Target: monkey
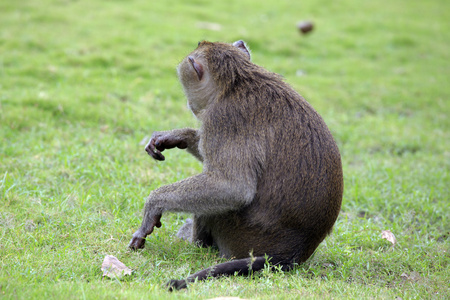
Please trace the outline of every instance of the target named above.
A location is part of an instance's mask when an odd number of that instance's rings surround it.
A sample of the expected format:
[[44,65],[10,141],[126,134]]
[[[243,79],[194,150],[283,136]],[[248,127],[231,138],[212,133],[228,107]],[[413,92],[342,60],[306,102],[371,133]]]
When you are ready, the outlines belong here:
[[144,247],[146,237],[161,225],[161,215],[166,212],[185,212],[193,214],[193,220],[189,220],[180,230],[178,236],[202,247],[217,247],[221,256],[231,260],[200,271],[180,280],[172,280],[167,284],[170,290],[186,288],[188,283],[197,280],[233,274],[246,275],[264,268],[266,263],[286,271],[308,259],[332,229],[340,211],[343,194],[343,173],[339,149],[329,129],[318,112],[279,75],[253,63],[247,45],[242,41],[227,43],[202,41],[177,67],[178,76],[184,90],[189,108],[200,123],[200,129],[185,128],[153,133],[145,149],[150,156],[159,161],[165,160],[163,150],[175,148],[185,149],[202,163],[203,169],[199,174],[152,191],[146,200],[142,224],[132,237],[129,247],[134,250]]

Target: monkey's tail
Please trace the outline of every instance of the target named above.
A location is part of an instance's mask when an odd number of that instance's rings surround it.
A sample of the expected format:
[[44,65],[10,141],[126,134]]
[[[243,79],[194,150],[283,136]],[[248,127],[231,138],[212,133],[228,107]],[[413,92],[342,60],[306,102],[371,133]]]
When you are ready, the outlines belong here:
[[263,269],[266,261],[270,262],[271,266],[276,267],[281,266],[281,270],[286,271],[292,268],[294,265],[291,260],[284,260],[280,258],[269,256],[259,256],[255,257],[251,257],[242,259],[234,260],[216,265],[205,269],[189,276],[186,280],[170,280],[167,285],[170,291],[186,288],[188,282],[193,282],[196,280],[203,280],[207,278],[217,277],[224,275],[247,275],[254,271],[258,271]]

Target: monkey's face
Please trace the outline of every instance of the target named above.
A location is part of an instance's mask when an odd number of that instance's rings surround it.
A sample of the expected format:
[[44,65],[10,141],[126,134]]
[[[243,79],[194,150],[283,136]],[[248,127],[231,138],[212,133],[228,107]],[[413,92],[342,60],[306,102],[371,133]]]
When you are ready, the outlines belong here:
[[195,116],[199,118],[201,114],[207,107],[209,102],[214,95],[216,89],[210,75],[206,60],[203,53],[197,49],[185,58],[179,65],[177,69],[180,82],[181,82],[188,100],[188,106]]
[[208,70],[207,71],[206,61],[201,54],[194,51],[184,59],[179,65],[177,69],[179,78],[183,86],[187,86],[191,87],[200,86],[205,74]]
[[238,41],[232,44],[214,43],[204,41],[199,43],[198,47],[183,60],[177,68],[179,79],[183,86],[186,95],[188,99],[188,106],[197,118],[201,118],[202,113],[207,109],[209,105],[216,97],[219,92],[218,83],[222,84],[226,83],[223,78],[231,78],[234,72],[239,72],[238,70],[244,64],[248,64],[250,60],[250,53],[247,47],[243,41]]

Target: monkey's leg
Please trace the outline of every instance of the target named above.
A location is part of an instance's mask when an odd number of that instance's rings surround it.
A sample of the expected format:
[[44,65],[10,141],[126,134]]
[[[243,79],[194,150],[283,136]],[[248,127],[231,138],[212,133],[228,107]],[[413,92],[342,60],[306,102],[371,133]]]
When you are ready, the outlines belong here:
[[[182,289],[187,287],[187,282],[193,282],[196,280],[204,280],[210,277],[218,277],[224,275],[247,275],[254,271],[258,271],[263,269],[266,262],[266,256],[259,256],[252,258],[247,258],[235,260],[219,264],[208,268],[191,275],[185,280],[170,280],[167,284],[169,291]],[[269,262],[274,266],[281,266],[283,271],[287,271],[293,266],[292,262],[291,262],[273,257],[269,257]]]
[[205,224],[204,218],[195,216],[193,225],[192,238],[192,242],[196,244],[197,246],[207,248],[205,247],[210,247],[215,245],[214,241],[209,229]]
[[182,226],[177,233],[177,237],[181,239],[195,244],[200,247],[209,247],[214,245],[213,239],[208,229],[204,224],[202,218],[194,216],[194,220],[188,218]]

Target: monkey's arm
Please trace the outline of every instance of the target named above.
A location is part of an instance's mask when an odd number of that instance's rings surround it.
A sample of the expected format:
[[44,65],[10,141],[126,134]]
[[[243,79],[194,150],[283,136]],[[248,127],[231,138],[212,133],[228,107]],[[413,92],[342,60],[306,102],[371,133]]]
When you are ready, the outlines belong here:
[[198,130],[193,129],[189,128],[184,128],[182,129],[175,129],[170,131],[154,132],[150,140],[145,148],[146,152],[155,159],[161,161],[165,160],[164,154],[160,153],[166,149],[171,149],[175,147],[181,149],[185,149],[199,160],[204,161],[200,153],[198,148],[199,138],[199,134]]
[[145,203],[144,216],[141,226],[134,234],[129,246],[131,249],[144,248],[145,237],[153,232],[154,226],[159,227],[162,213],[166,211],[179,212],[186,212],[193,213],[197,215],[211,215],[237,209],[251,202],[256,191],[256,179],[253,183],[245,178],[236,178],[232,180],[226,179],[220,173],[206,172],[160,188],[152,192]]
[[183,212],[194,213],[198,215],[211,215],[231,210],[237,209],[251,202],[256,191],[256,182],[243,177],[231,179],[226,179],[223,175],[218,172],[205,172],[169,185],[163,186],[153,191],[149,196],[146,202],[145,210],[156,209],[162,211]]

